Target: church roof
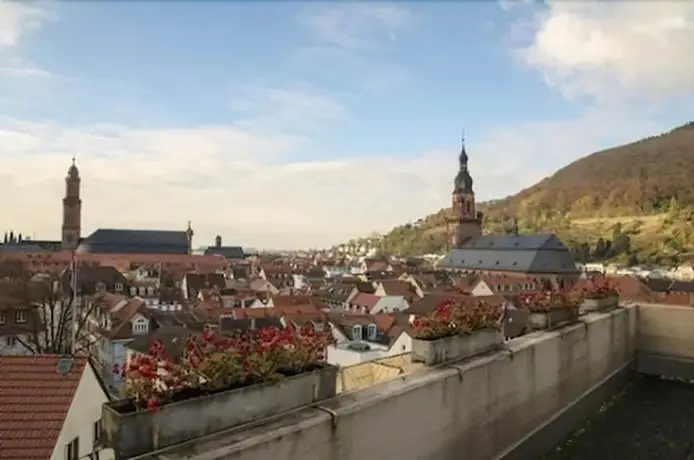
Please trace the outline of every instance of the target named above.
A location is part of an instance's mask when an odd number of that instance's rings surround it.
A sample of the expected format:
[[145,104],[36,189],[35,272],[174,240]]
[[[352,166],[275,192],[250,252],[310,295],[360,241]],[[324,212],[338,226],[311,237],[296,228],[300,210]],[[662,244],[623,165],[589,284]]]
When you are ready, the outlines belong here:
[[439,263],[439,267],[469,270],[518,272],[525,273],[572,273],[576,272],[575,262],[568,249],[555,234],[535,234],[533,235],[486,235],[474,238],[465,243],[462,247],[451,250]]
[[77,248],[78,253],[123,254],[187,254],[189,249],[186,231],[149,230],[104,229],[98,229],[83,241]]
[[21,242],[19,243],[0,244],[0,253],[38,253],[47,252],[41,247],[31,242]]
[[227,259],[244,260],[246,256],[244,252],[242,247],[230,246],[210,246],[204,251],[204,255],[221,255]]

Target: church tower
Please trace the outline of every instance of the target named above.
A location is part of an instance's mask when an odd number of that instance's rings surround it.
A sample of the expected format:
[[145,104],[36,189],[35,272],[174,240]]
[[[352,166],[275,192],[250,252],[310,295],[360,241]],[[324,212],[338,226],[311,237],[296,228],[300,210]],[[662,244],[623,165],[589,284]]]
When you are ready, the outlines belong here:
[[193,250],[192,244],[194,233],[194,232],[191,226],[191,221],[188,221],[188,226],[185,232],[186,235],[187,245],[188,254],[192,254],[192,250]]
[[473,188],[473,181],[468,169],[468,158],[465,147],[465,141],[463,137],[461,151],[459,157],[459,167],[458,172],[454,180],[454,186],[452,194],[452,216],[449,221],[449,235],[451,248],[458,248],[470,239],[481,235],[482,231],[482,213],[475,210],[475,196]]
[[75,164],[74,156],[66,178],[66,192],[63,201],[62,239],[61,246],[62,250],[74,250],[79,243],[81,235],[81,213],[80,182],[79,171]]

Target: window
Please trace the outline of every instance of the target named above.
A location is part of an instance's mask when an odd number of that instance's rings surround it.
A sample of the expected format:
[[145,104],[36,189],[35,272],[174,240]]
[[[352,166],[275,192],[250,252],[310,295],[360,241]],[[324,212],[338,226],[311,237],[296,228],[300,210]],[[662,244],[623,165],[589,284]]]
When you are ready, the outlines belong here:
[[93,423],[93,444],[95,447],[99,445],[100,440],[101,436],[102,423],[101,419],[100,419]]
[[118,292],[122,292],[124,287],[122,283],[115,283],[115,290]]
[[153,296],[154,294],[154,288],[152,287],[148,287],[147,290],[147,295],[149,296]]
[[0,312],[0,325],[2,325],[6,323],[6,313],[4,312]]
[[130,294],[131,296],[135,296],[137,293],[137,288],[133,286],[131,287],[130,288]]
[[148,324],[146,319],[139,318],[133,325],[133,332],[136,333],[146,333],[148,330]]
[[78,460],[79,456],[79,437],[75,437],[70,443],[66,445],[65,452],[65,460]]
[[377,334],[377,326],[374,324],[369,324],[367,327],[368,334],[368,338],[373,340],[374,339],[376,338]]
[[28,320],[28,314],[26,310],[19,310],[15,312],[15,322],[18,323],[26,323]]
[[360,340],[362,337],[362,329],[361,325],[354,325],[352,334],[353,336],[353,340]]
[[16,346],[17,342],[17,338],[14,336],[7,336],[6,339],[6,343],[7,347],[11,347],[9,348]]

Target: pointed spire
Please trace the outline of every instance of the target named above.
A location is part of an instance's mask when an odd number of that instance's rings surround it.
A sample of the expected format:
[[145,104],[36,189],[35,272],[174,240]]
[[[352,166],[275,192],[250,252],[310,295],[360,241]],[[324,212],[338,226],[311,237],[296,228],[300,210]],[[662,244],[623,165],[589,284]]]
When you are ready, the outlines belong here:
[[461,168],[467,168],[468,161],[468,157],[466,152],[465,143],[465,131],[463,127],[462,131],[461,140],[461,151],[459,157],[459,164]]

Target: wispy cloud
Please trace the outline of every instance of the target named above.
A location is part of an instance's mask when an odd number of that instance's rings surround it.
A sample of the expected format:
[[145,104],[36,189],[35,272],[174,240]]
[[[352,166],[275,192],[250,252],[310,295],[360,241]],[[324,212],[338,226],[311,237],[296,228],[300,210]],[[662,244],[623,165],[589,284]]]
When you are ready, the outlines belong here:
[[29,33],[37,29],[47,20],[52,17],[47,10],[29,2],[13,2],[4,0],[0,0],[0,48],[13,48],[18,46],[21,39]]
[[31,33],[37,30],[47,21],[55,19],[54,13],[43,5],[30,2],[19,2],[0,0],[0,74],[10,77],[49,77],[51,73],[33,64],[28,63],[22,58],[21,41]]
[[350,51],[367,51],[380,48],[385,45],[396,41],[400,32],[414,23],[415,17],[409,9],[401,5],[389,4],[356,4],[348,4],[314,5],[299,16],[299,21],[309,29],[319,41],[326,45]]
[[248,85],[234,91],[231,101],[231,108],[242,119],[241,124],[248,128],[259,128],[276,131],[281,130],[305,134],[315,132],[323,127],[325,123],[336,121],[346,115],[346,108],[332,95],[306,82],[299,82],[294,84],[279,86],[256,84]]

